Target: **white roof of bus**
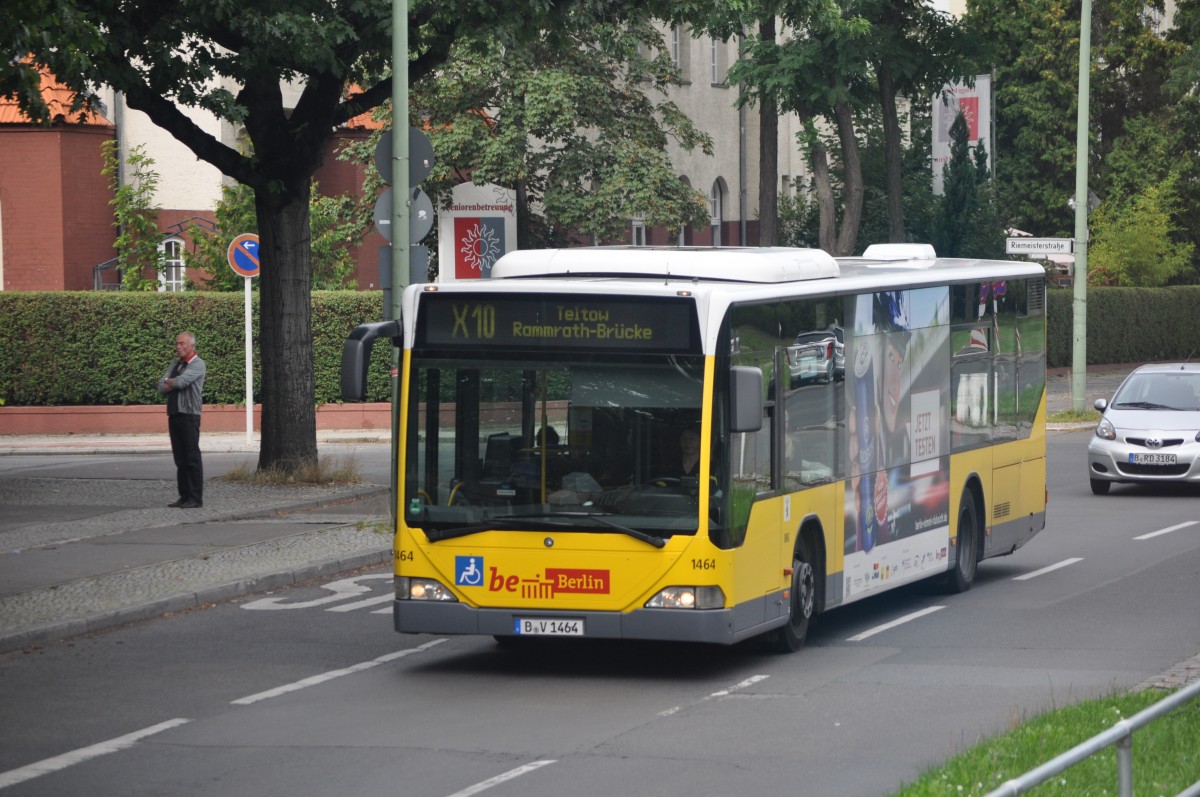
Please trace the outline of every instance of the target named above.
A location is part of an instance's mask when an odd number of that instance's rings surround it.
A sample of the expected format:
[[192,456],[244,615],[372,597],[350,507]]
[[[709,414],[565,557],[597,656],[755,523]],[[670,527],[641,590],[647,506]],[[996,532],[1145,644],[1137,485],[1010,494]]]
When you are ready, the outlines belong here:
[[502,257],[492,266],[492,278],[588,276],[673,277],[752,283],[776,283],[835,277],[839,274],[837,262],[822,250],[777,247],[731,248],[630,247],[592,247],[571,249],[517,250]]
[[491,279],[410,285],[405,294],[403,314],[406,344],[412,346],[417,296],[422,291],[462,293],[489,292],[530,296],[535,293],[592,295],[689,296],[696,300],[705,353],[715,349],[717,330],[710,320],[723,318],[730,303],[753,302],[790,297],[832,295],[903,289],[958,282],[972,282],[1042,276],[1046,272],[1040,264],[1029,261],[989,260],[921,257],[928,251],[890,251],[893,259],[854,257],[834,259],[821,250],[772,248],[590,247],[552,250],[516,250],[495,262]]

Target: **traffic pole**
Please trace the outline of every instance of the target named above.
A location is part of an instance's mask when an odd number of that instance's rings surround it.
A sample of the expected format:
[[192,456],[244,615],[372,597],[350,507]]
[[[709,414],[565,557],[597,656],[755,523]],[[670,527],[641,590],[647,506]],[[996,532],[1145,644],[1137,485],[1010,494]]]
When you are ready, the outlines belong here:
[[1074,411],[1081,412],[1085,409],[1087,364],[1087,266],[1089,201],[1088,180],[1088,140],[1090,77],[1091,0],[1082,0],[1080,28],[1079,81],[1077,123],[1075,209],[1075,259],[1073,289],[1073,342],[1071,383],[1072,405]]
[[[389,320],[400,320],[403,291],[407,284],[409,272],[409,208],[412,200],[409,186],[409,139],[408,135],[409,69],[407,0],[392,0],[393,23],[392,38],[392,183],[393,189],[392,224],[391,308],[386,308]],[[391,513],[394,520],[398,518],[400,494],[398,480],[400,371],[401,350],[393,346],[391,377]]]

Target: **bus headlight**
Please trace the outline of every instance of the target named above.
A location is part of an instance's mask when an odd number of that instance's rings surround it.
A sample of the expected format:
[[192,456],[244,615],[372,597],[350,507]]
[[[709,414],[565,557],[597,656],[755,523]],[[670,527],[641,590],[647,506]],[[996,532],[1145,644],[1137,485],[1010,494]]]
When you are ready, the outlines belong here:
[[723,591],[717,586],[675,586],[666,588],[653,597],[645,604],[646,608],[689,609],[719,609],[725,606]]
[[457,598],[441,583],[433,579],[396,576],[394,583],[395,595],[395,600],[434,601],[457,602]]

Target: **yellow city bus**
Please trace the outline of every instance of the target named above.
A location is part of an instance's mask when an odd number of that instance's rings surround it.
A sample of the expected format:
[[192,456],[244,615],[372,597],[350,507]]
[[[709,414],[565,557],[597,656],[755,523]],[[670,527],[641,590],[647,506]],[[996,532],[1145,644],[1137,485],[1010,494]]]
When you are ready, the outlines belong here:
[[971,588],[980,559],[1012,553],[1043,528],[1045,519],[1045,272],[1036,263],[938,258],[928,245],[886,245],[850,259],[804,249],[603,247],[512,252],[494,263],[489,279],[409,286],[403,294],[402,321],[360,326],[345,344],[342,378],[347,400],[361,399],[372,338],[389,336],[400,349],[394,623],[397,632],[492,635],[496,637],[557,636],[733,643],[761,635],[782,651],[799,649],[815,614],[921,579],[939,577],[952,592]]

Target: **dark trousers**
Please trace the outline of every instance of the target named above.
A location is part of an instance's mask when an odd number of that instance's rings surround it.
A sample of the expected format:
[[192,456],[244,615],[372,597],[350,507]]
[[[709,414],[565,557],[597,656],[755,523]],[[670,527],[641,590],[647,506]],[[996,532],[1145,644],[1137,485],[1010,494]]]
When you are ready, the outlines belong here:
[[199,444],[200,436],[200,414],[168,414],[168,427],[173,456],[177,471],[177,482],[180,499],[203,502],[203,468]]

